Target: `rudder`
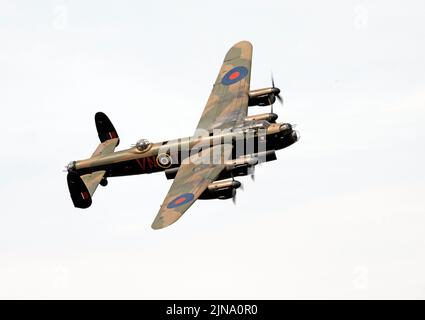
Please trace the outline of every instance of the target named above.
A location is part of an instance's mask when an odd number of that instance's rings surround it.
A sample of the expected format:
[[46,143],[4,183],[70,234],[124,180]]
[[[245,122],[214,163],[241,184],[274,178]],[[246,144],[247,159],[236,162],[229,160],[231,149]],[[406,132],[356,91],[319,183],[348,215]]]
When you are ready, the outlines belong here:
[[118,134],[112,123],[108,117],[102,112],[97,112],[95,115],[95,119],[96,127],[100,141],[103,142],[111,139],[118,138],[118,141],[117,146],[119,143],[119,139]]
[[91,206],[92,202],[92,198],[89,191],[87,187],[81,178],[77,173],[73,172],[68,172],[67,181],[71,198],[75,207],[80,208],[87,208]]

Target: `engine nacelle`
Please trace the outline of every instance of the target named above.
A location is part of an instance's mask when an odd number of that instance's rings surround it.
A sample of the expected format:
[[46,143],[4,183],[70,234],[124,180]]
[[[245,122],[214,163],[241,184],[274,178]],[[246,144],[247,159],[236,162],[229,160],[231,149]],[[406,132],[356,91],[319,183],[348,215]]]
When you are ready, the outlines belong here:
[[253,90],[249,92],[249,97],[248,106],[266,106],[270,105],[274,103],[276,99],[276,96],[280,93],[280,89],[273,87],[269,87],[271,88],[266,88]]
[[217,179],[218,180],[226,179],[239,176],[245,176],[253,173],[253,168],[260,162],[267,162],[277,160],[275,150],[270,150],[268,151],[262,152],[246,156],[226,162],[226,170],[222,171]]
[[[230,178],[233,176],[245,176],[249,174],[251,168],[260,162],[266,162],[273,161],[277,159],[276,155],[275,150],[269,150],[262,152],[245,156],[237,159],[229,160],[225,163],[226,167],[219,176],[216,181]],[[168,180],[174,179],[180,167],[175,167],[168,169],[164,170],[165,175]]]
[[243,120],[248,121],[256,121],[265,120],[271,123],[275,123],[278,117],[279,116],[275,113],[264,113],[260,114],[248,116]]
[[232,180],[224,180],[216,181],[210,184],[207,189],[203,192],[199,198],[204,200],[209,199],[218,199],[223,200],[228,199],[234,197],[236,191],[241,185],[240,181]]

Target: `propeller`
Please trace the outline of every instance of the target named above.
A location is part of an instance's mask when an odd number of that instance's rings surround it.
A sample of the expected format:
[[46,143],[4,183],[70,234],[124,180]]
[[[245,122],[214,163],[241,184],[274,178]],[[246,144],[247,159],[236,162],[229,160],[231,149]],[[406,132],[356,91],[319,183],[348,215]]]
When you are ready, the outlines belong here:
[[[236,199],[237,191],[236,189],[232,189],[232,200],[233,204],[236,204]],[[240,187],[238,187],[242,190],[244,190],[243,185],[244,184],[240,183]],[[235,182],[233,174],[231,171],[230,174],[233,182],[234,180]]]
[[251,177],[252,181],[255,181],[255,166],[251,166],[253,167],[249,167],[248,171]]
[[280,94],[280,89],[275,87],[274,78],[272,73],[271,76],[272,87],[274,90],[274,94],[275,96],[279,101],[283,106],[283,99],[281,95]]
[[232,189],[232,200],[233,204],[236,204],[236,193],[237,195],[236,189]]

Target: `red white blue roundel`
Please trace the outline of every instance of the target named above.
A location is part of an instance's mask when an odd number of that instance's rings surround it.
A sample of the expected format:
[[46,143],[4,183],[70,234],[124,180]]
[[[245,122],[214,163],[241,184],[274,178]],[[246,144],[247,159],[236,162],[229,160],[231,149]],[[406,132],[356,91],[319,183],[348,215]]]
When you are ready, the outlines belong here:
[[184,193],[186,194],[182,194],[170,202],[169,203],[167,206],[169,209],[178,207],[187,203],[193,200],[194,198],[194,194],[190,193]]
[[232,69],[225,74],[221,81],[222,85],[230,85],[235,83],[246,77],[248,73],[248,69],[242,66],[237,66]]

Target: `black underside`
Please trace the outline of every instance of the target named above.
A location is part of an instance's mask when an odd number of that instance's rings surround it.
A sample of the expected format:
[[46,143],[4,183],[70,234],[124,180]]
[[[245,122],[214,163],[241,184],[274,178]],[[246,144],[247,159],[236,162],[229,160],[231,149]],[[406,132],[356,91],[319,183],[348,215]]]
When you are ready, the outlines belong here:
[[97,112],[95,115],[95,121],[96,127],[100,141],[103,142],[114,138],[118,138],[118,136],[117,132],[109,118],[102,112]]
[[75,207],[80,208],[89,208],[92,203],[92,199],[90,194],[86,186],[81,178],[78,174],[73,172],[69,172],[67,176],[67,180],[70,194],[72,200]]

